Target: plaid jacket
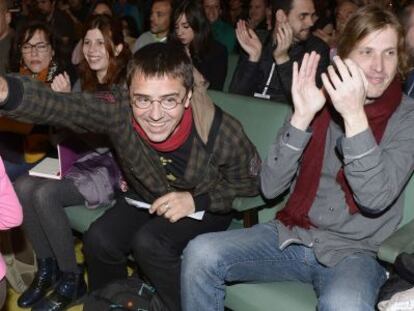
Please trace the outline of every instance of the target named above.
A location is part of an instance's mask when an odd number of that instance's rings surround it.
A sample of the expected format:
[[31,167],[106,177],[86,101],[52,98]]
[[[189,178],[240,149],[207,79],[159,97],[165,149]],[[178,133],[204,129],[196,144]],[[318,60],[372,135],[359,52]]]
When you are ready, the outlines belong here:
[[211,153],[207,152],[206,146],[215,109],[205,94],[205,90],[193,91],[192,103],[195,126],[201,139],[194,139],[191,155],[183,179],[172,182],[168,180],[157,153],[141,138],[132,126],[132,111],[129,104],[129,95],[127,90],[118,88],[105,95],[82,93],[72,93],[68,94],[56,93],[26,77],[14,76],[7,76],[9,96],[2,106],[2,114],[22,121],[66,127],[76,132],[81,133],[89,131],[108,135],[117,154],[119,163],[130,188],[151,203],[157,198],[171,191],[189,191],[194,197],[207,194],[211,203],[207,210],[221,213],[229,211],[236,196],[252,196],[258,194],[258,169],[260,165],[260,159],[255,147],[246,136],[240,123],[224,112]]

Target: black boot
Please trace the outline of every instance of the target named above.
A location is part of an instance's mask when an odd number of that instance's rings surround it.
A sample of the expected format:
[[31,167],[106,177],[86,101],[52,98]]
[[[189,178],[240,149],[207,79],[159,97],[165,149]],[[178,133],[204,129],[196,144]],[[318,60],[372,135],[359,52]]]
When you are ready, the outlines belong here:
[[81,298],[86,294],[87,287],[83,275],[83,269],[80,273],[67,272],[63,272],[61,279],[52,293],[44,298],[32,307],[32,311],[56,311],[65,310],[70,307],[76,304],[81,302]]
[[56,262],[54,258],[47,258],[43,259],[37,259],[37,263],[38,269],[32,282],[28,289],[21,294],[17,301],[18,306],[22,308],[27,308],[31,306],[37,302],[45,296],[48,291],[55,285],[59,278],[60,273]]

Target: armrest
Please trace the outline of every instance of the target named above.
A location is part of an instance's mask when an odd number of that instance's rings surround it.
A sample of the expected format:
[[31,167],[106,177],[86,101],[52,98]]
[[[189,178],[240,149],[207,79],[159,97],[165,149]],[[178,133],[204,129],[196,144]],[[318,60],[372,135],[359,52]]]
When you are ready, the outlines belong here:
[[410,253],[414,253],[414,220],[403,226],[395,232],[388,238],[383,242],[379,249],[378,254],[378,258],[386,262],[393,264],[396,258],[400,253],[405,252]]

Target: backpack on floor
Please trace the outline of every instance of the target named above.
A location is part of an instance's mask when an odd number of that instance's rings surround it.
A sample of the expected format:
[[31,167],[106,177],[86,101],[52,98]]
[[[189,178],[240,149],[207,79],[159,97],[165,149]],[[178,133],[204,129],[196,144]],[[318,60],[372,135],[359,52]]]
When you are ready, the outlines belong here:
[[21,293],[26,290],[31,283],[37,270],[36,256],[31,245],[27,239],[22,229],[23,228],[13,228],[15,229],[0,232],[0,250],[6,264],[6,278],[9,284],[16,292]]
[[95,311],[97,310],[104,311],[167,311],[158,297],[155,293],[155,289],[136,276],[133,276],[126,279],[114,281],[103,288],[92,292],[85,301],[83,308],[84,311]]

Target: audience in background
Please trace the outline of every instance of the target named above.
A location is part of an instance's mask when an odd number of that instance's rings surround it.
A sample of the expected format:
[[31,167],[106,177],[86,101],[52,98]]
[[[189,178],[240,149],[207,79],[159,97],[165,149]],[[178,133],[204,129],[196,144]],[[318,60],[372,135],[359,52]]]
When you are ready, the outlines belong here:
[[245,19],[247,15],[247,11],[244,4],[244,1],[240,0],[229,0],[229,17],[230,21],[233,26],[236,26],[237,21],[240,19]]
[[324,28],[318,29],[312,33],[323,40],[329,45],[331,49],[336,48],[338,38],[342,33],[346,23],[353,13],[356,12],[359,7],[356,3],[351,0],[345,0],[340,3],[337,7],[335,11],[335,21],[334,28],[332,24],[327,24]]
[[121,18],[122,31],[123,33],[125,43],[127,43],[128,47],[131,51],[132,53],[132,49],[136,41],[140,34],[140,33],[132,17],[126,15]]
[[129,0],[115,0],[115,2],[113,8],[115,15],[119,17],[129,16],[132,17],[135,23],[136,28],[137,28],[139,33],[143,33],[143,17],[141,13],[138,9],[137,5],[132,4],[127,1]]
[[[44,83],[50,85],[55,77],[65,69],[62,65],[62,61],[60,57],[59,51],[56,46],[56,41],[51,31],[48,26],[41,22],[34,22],[26,24],[17,35],[11,66],[12,71],[18,72],[22,75],[28,76]],[[39,161],[50,151],[49,134],[49,127],[20,122],[2,117],[0,124],[1,137],[0,142],[0,150],[8,176],[13,181],[19,176],[25,173]]]
[[266,22],[266,11],[269,5],[268,0],[250,0],[248,14],[248,19],[247,21],[250,28],[255,30],[258,29],[267,29]]
[[77,41],[81,37],[83,29],[84,24],[88,16],[89,12],[89,5],[85,1],[81,0],[68,0],[66,4],[64,1],[57,3],[59,4],[58,8],[66,13],[71,19],[75,28],[75,34]]
[[[81,148],[83,152],[81,157],[66,174],[62,180],[57,180],[28,176],[22,176],[15,183],[16,191],[24,209],[24,219],[23,226],[37,256],[38,270],[31,285],[18,299],[18,305],[23,308],[32,307],[32,310],[43,311],[52,311],[65,310],[68,305],[72,304],[87,292],[82,269],[77,265],[74,250],[72,232],[64,208],[68,206],[84,204],[91,208],[109,204],[114,198],[114,192],[119,189],[120,179],[120,172],[113,157],[108,148],[108,143],[96,135],[80,136],[79,134],[69,139],[79,147],[80,139],[86,141]],[[77,91],[102,92],[109,92],[112,86],[116,84],[125,85],[125,77],[126,65],[130,55],[129,50],[125,48],[120,23],[106,15],[96,15],[86,25],[83,38],[83,47],[84,59],[81,64],[80,71],[80,81]],[[56,76],[51,86],[53,90],[59,92],[71,92],[70,81],[66,73]],[[54,290],[46,296],[50,289]]]
[[103,15],[114,16],[114,13],[111,6],[109,1],[107,0],[99,0],[95,2],[94,3],[90,9],[90,14],[93,15]]
[[[76,41],[76,36],[74,23],[73,23],[71,18],[64,12],[58,9],[56,3],[59,0],[35,0],[37,4],[38,11],[40,15],[41,20],[45,21],[50,27],[54,32],[58,41],[61,46],[62,53],[62,57],[70,57],[73,48]],[[40,17],[34,17],[36,20]]]
[[172,0],[154,0],[152,4],[150,19],[150,31],[145,32],[139,36],[134,45],[131,51],[135,52],[141,48],[149,44],[159,42],[166,42],[170,27],[172,11]]
[[269,34],[268,26],[267,21],[267,16],[269,9],[271,13],[271,9],[269,0],[250,0],[248,13],[248,17],[247,22],[250,29],[254,30],[262,43],[266,41]]
[[207,18],[210,23],[213,36],[213,38],[222,44],[227,48],[228,53],[231,53],[235,51],[237,42],[234,30],[231,24],[227,23],[227,22],[223,17],[224,13],[223,9],[224,7],[223,0],[200,0],[202,2],[205,14]]
[[14,36],[14,30],[10,26],[11,21],[12,17],[10,12],[8,10],[8,5],[7,0],[0,0],[0,74],[5,74],[9,69],[9,63],[10,51],[12,47],[12,43]]
[[280,0],[274,3],[273,11],[275,22],[272,35],[263,46],[256,34],[245,21],[239,21],[237,25],[236,34],[240,45],[244,51],[240,58],[229,89],[233,93],[267,99],[282,101],[289,101],[292,77],[292,66],[295,61],[300,63],[305,53],[316,52],[321,55],[321,61],[319,62],[317,80],[321,86],[320,74],[325,71],[329,63],[329,47],[320,39],[311,35],[311,28],[314,24],[315,8],[312,0]]
[[[110,4],[107,0],[99,0],[94,3],[90,9],[90,16],[101,15],[115,16],[114,15],[114,13]],[[72,52],[71,61],[72,64],[76,66],[80,64],[80,63],[83,59],[84,55],[82,50],[83,44],[83,43],[82,39],[80,39],[75,47]]]
[[183,44],[191,57],[193,64],[209,83],[209,88],[222,91],[226,77],[228,57],[226,48],[214,39],[211,32],[209,22],[206,17],[202,7],[197,1],[191,0],[183,0],[175,9],[173,14],[174,30],[171,31],[172,40],[177,41]]

